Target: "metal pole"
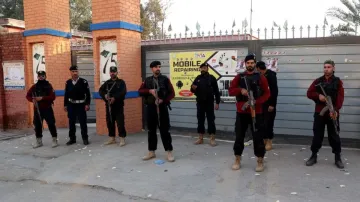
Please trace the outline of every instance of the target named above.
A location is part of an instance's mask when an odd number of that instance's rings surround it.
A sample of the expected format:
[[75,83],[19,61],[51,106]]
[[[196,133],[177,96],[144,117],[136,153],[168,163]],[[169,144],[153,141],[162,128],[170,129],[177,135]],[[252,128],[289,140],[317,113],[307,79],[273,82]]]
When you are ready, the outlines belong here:
[[[251,1],[251,8],[250,12],[251,10],[250,15],[250,31],[252,28],[252,12],[253,14],[252,5],[252,0]],[[250,35],[250,37],[251,37],[251,36]]]

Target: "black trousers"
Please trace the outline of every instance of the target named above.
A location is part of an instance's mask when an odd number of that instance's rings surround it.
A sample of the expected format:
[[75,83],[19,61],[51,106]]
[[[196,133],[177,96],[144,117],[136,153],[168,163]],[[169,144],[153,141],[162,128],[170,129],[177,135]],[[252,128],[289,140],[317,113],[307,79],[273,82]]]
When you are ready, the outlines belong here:
[[255,133],[252,127],[252,121],[251,114],[246,113],[237,113],[235,127],[236,138],[233,149],[234,151],[234,155],[238,155],[241,156],[243,152],[244,148],[244,138],[250,123],[253,139],[254,153],[256,157],[264,157],[266,150],[265,152],[265,147],[263,139],[264,129],[264,122],[263,115],[261,114],[256,114],[256,121],[255,128],[256,126],[257,130]]
[[[313,133],[314,133],[313,139],[312,141],[311,150],[313,153],[317,153],[320,149],[322,146],[322,144],[324,136],[325,128],[325,124],[327,127],[328,135],[328,139],[329,143],[332,148],[332,153],[336,154],[340,154],[341,152],[341,145],[340,136],[337,135],[334,127],[333,122],[328,113],[324,113],[326,114],[324,116],[320,116],[319,113],[314,113]],[[339,115],[337,119],[338,127],[338,131],[340,131],[339,119]]]
[[274,137],[274,132],[273,127],[274,129],[274,123],[276,115],[276,108],[271,112],[268,111],[269,105],[265,104],[263,106],[264,124],[265,126],[264,139],[273,139]]
[[82,139],[85,140],[89,139],[88,138],[87,119],[87,115],[85,109],[85,104],[72,104],[72,103],[67,106],[67,107],[69,122],[69,128],[70,126],[69,134],[69,138],[72,140],[76,140],[76,120],[78,119],[80,124],[81,130]]
[[33,123],[35,127],[35,132],[36,138],[41,138],[43,137],[42,132],[42,124],[43,120],[45,120],[47,124],[52,137],[57,137],[57,131],[55,123],[55,119],[53,109],[54,108],[50,107],[46,109],[42,109],[38,110],[40,111],[41,120],[38,114],[36,108],[34,112]]
[[[149,151],[153,151],[157,150],[157,133],[158,121],[157,108],[155,104],[151,104],[147,105],[147,114],[148,136],[148,149]],[[169,113],[168,109],[166,105],[161,104],[159,105],[160,113],[160,134],[165,151],[171,151],[173,150],[172,141],[171,135],[169,131],[170,129],[170,124]]]
[[108,105],[106,105],[106,117],[107,125],[110,137],[115,137],[115,122],[116,122],[119,135],[119,137],[126,137],[126,133],[124,115],[124,106],[114,104],[112,105],[111,106],[111,119],[113,120],[110,120],[110,117]]
[[204,134],[205,132],[205,115],[206,115],[208,126],[208,133],[211,134],[215,134],[216,132],[215,119],[214,106],[214,102],[197,102],[197,115],[198,123],[197,132],[200,134]]

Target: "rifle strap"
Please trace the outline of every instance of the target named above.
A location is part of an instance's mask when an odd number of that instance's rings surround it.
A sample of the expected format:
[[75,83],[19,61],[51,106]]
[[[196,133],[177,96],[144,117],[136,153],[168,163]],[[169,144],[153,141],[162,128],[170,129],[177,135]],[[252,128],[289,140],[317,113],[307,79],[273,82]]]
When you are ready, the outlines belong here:
[[116,83],[115,80],[111,88],[110,89],[109,91],[108,86],[107,84],[107,86],[108,94],[110,92]]

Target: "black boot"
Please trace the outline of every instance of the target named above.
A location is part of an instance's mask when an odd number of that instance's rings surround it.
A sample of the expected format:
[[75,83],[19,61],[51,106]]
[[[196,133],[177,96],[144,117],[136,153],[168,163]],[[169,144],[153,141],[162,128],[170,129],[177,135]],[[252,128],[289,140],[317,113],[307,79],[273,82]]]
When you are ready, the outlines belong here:
[[344,168],[344,164],[343,164],[341,159],[340,154],[336,154],[335,157],[335,164],[339,169],[343,169]]
[[313,153],[310,158],[306,163],[306,166],[312,166],[317,163],[317,153]]
[[66,144],[66,145],[70,146],[68,145],[76,144],[76,140],[74,140],[70,139]]
[[84,145],[89,145],[89,143],[88,139],[84,139],[83,141]]

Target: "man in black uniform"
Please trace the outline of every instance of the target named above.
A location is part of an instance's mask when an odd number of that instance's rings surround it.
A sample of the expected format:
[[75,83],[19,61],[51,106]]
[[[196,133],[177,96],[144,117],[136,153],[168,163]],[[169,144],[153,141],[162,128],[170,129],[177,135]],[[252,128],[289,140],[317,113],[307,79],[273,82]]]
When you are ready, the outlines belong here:
[[[335,165],[340,169],[344,168],[341,158],[341,143],[339,133],[340,129],[339,124],[339,112],[342,107],[344,100],[344,92],[343,83],[339,77],[334,76],[335,64],[332,60],[328,60],[324,62],[324,75],[318,78],[312,83],[307,92],[307,97],[315,102],[315,108],[313,130],[314,134],[311,147],[312,155],[306,163],[307,166],[311,166],[317,163],[317,154],[321,147],[324,136],[325,125],[327,125],[328,136],[328,140],[331,147],[332,147],[332,151],[335,155]],[[326,102],[327,98],[321,88],[320,84],[328,97],[331,101],[334,109],[334,113],[331,112],[329,108],[330,107]]]
[[251,129],[254,141],[253,147],[255,156],[258,157],[256,169],[256,172],[262,172],[264,169],[264,158],[266,151],[263,139],[264,129],[264,122],[262,110],[263,103],[267,101],[270,96],[270,92],[267,80],[264,76],[255,71],[256,57],[254,54],[250,54],[245,57],[246,71],[237,75],[232,81],[229,90],[229,96],[236,96],[236,104],[237,112],[235,126],[236,139],[233,148],[235,157],[235,161],[232,167],[233,170],[238,170],[240,167],[241,156],[244,149],[244,138],[249,124],[251,125]]
[[108,80],[100,87],[99,92],[100,95],[106,104],[106,118],[109,135],[110,139],[104,145],[116,144],[115,135],[115,122],[116,120],[120,139],[120,146],[125,146],[125,140],[126,134],[124,118],[124,104],[125,96],[127,92],[126,84],[125,84],[124,80],[118,78],[117,75],[118,74],[117,67],[114,66],[110,68],[110,75],[111,79]]
[[[205,63],[200,65],[201,74],[197,76],[193,82],[190,90],[196,95],[197,108],[197,112],[198,126],[197,131],[199,135],[198,140],[194,144],[198,145],[199,144],[203,144],[203,138],[205,131],[205,126],[204,128],[205,120],[205,114],[206,114],[208,125],[208,132],[210,135],[210,146],[216,146],[215,137],[216,130],[215,121],[214,107],[216,111],[219,109],[220,98],[220,94],[216,78],[212,75],[208,73],[208,65],[209,64]],[[214,95],[216,100],[216,105],[214,106]]]
[[174,158],[172,154],[173,148],[171,135],[169,131],[170,127],[170,121],[168,108],[170,104],[170,101],[174,98],[175,94],[173,87],[168,77],[165,76],[160,73],[161,63],[158,61],[153,61],[150,65],[151,70],[152,68],[153,75],[146,78],[142,84],[138,91],[140,95],[144,97],[145,104],[147,105],[147,114],[148,136],[148,148],[149,152],[148,155],[143,157],[143,160],[148,160],[156,157],[155,152],[157,148],[157,134],[156,132],[158,126],[159,128],[162,141],[165,151],[167,151],[167,159],[169,162],[173,162]]
[[64,110],[68,112],[69,124],[70,129],[69,132],[69,136],[70,140],[65,144],[71,145],[76,143],[76,135],[75,137],[76,129],[75,125],[77,117],[81,127],[81,133],[84,145],[88,145],[89,143],[88,139],[87,122],[87,116],[86,111],[90,110],[90,103],[91,97],[90,92],[89,85],[86,79],[80,78],[78,75],[78,66],[71,66],[70,69],[72,79],[67,80],[65,88],[64,105]]
[[265,149],[268,151],[272,149],[272,140],[274,136],[273,127],[274,129],[274,123],[276,115],[276,108],[278,93],[277,79],[276,72],[275,72],[271,70],[267,69],[265,64],[263,61],[259,61],[256,65],[257,69],[261,74],[265,76],[268,82],[269,87],[270,91],[270,97],[263,105],[263,109],[265,128],[264,139]]
[[33,148],[37,148],[43,146],[42,140],[43,134],[42,136],[43,128],[43,122],[44,118],[47,123],[50,132],[52,136],[52,146],[53,148],[58,146],[57,135],[57,131],[55,123],[55,119],[53,110],[52,106],[54,101],[56,98],[53,87],[46,79],[46,75],[45,71],[40,71],[36,74],[38,74],[38,79],[37,83],[32,86],[28,91],[26,97],[28,101],[34,103],[34,112],[33,123],[35,127],[36,142]]

